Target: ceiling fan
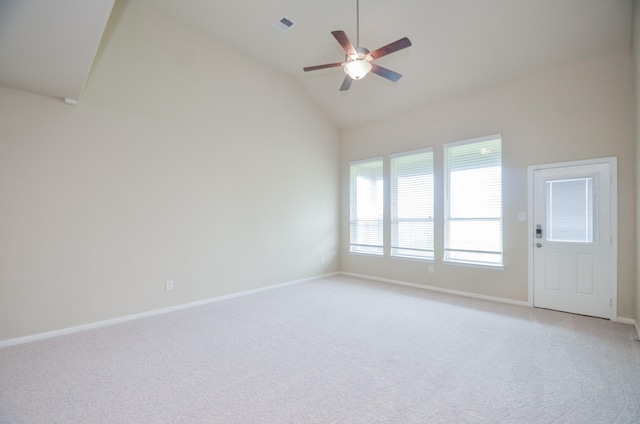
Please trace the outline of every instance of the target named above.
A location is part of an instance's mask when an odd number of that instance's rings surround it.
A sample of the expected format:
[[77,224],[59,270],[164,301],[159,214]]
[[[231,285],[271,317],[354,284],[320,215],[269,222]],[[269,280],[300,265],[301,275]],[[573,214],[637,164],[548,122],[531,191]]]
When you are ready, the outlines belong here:
[[339,91],[345,91],[349,89],[354,80],[363,79],[370,71],[393,82],[397,82],[402,76],[401,74],[380,66],[372,62],[376,59],[406,48],[412,45],[409,39],[405,37],[371,52],[367,49],[359,46],[359,0],[357,0],[357,40],[356,47],[351,43],[344,31],[331,31],[333,35],[346,53],[346,57],[344,62],[333,63],[308,67],[303,68],[304,72],[336,67],[342,67],[347,74]]

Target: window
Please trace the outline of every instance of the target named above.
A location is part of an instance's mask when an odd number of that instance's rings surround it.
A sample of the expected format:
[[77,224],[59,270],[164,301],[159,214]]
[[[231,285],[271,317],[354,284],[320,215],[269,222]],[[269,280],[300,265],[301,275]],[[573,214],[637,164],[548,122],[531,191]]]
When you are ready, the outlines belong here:
[[390,223],[391,228],[390,256],[423,259],[434,259],[434,189],[433,156],[432,149],[414,152],[399,154],[391,156],[390,163],[391,178],[390,183],[391,205]]
[[546,207],[547,240],[551,241],[593,243],[594,239],[594,178],[590,177],[583,178],[546,181]]
[[444,261],[497,266],[502,266],[502,182],[501,137],[498,135],[444,145],[445,161],[445,240]]
[[383,158],[372,159],[372,160],[350,163],[350,252],[368,254],[383,255],[383,197],[384,193],[383,182]]

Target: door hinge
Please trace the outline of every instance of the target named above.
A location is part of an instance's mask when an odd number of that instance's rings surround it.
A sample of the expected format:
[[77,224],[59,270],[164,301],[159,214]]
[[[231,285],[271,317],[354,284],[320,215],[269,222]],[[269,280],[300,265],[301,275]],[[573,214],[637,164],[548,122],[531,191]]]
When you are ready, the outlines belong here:
[[610,298],[610,305],[608,306],[612,307],[612,298]]

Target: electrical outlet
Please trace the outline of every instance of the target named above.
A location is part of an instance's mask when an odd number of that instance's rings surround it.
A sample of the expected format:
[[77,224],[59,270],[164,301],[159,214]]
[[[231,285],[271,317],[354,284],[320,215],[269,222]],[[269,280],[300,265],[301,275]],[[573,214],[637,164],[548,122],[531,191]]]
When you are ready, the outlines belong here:
[[325,259],[326,258],[322,257],[321,260],[322,265],[326,264],[325,263]]
[[166,290],[168,291],[172,291],[174,288],[174,282],[171,280],[167,281],[166,282]]
[[428,272],[431,274],[435,273],[434,272],[434,267],[432,266],[428,266]]

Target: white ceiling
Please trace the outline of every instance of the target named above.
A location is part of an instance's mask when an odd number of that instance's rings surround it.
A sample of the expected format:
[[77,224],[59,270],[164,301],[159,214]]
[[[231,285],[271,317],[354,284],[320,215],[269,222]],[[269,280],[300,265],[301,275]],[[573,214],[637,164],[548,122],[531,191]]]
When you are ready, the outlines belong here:
[[[405,36],[413,42],[412,47],[379,59],[375,63],[403,74],[403,79],[394,84],[374,74],[354,83],[348,92],[338,92],[345,75],[340,68],[304,73],[302,67],[342,61],[345,54],[330,33],[334,30],[344,30],[355,45],[356,39],[356,0],[129,0],[143,2],[293,77],[339,127],[345,128],[408,110],[441,99],[517,78],[522,75],[570,61],[630,46],[633,0],[360,0],[360,46],[373,50]],[[87,52],[98,47],[90,43],[104,28],[105,11],[114,0],[0,0],[0,84],[60,97],[78,98],[89,71],[86,61]],[[285,15],[296,24],[283,34],[272,25]],[[6,63],[27,55],[22,71],[12,73]],[[30,9],[26,4],[36,4],[40,13],[18,14],[15,9]]]

